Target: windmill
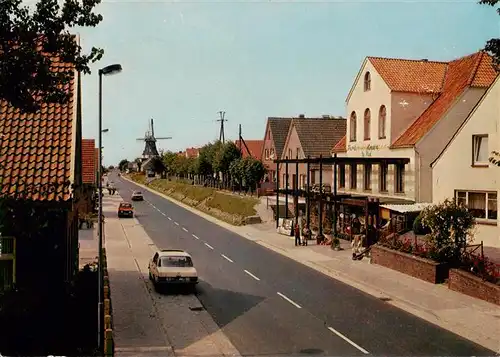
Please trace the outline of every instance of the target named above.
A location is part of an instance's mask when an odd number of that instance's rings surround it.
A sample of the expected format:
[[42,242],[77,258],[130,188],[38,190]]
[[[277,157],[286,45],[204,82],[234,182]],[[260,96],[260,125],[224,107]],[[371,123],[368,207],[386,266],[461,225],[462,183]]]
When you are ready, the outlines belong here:
[[145,141],[145,147],[142,156],[145,160],[149,159],[153,157],[158,157],[159,153],[156,146],[156,142],[159,140],[165,140],[172,139],[172,137],[155,137],[154,132],[154,122],[151,118],[150,126],[149,130],[145,134],[144,138],[137,138],[137,141]]

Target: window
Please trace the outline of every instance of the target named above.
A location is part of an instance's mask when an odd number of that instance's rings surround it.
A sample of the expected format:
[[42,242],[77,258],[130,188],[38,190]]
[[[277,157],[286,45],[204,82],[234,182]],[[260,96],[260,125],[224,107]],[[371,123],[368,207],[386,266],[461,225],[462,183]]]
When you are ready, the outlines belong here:
[[404,174],[405,169],[404,165],[400,164],[396,165],[395,166],[395,192],[398,193],[404,193]]
[[274,159],[274,150],[272,147],[270,150],[270,159]]
[[351,164],[350,167],[350,188],[352,189],[356,189],[357,187],[357,164]]
[[370,91],[371,89],[371,77],[370,72],[366,72],[364,78],[364,91]]
[[371,113],[369,108],[366,108],[364,114],[364,140],[370,140],[370,127],[371,117]]
[[265,159],[268,160],[269,158],[269,153],[268,149],[265,149]]
[[193,265],[192,261],[190,257],[182,256],[167,256],[161,258],[161,266],[166,267],[179,267],[183,268],[188,267],[193,267]]
[[338,179],[338,184],[339,188],[345,188],[345,165],[342,164],[338,166],[338,173],[337,171]]
[[379,166],[379,191],[382,192],[387,192],[387,181],[388,165],[384,163],[381,163]]
[[350,141],[354,142],[355,141],[356,141],[357,120],[356,114],[353,110],[352,114],[351,112],[349,129],[350,133]]
[[467,207],[474,217],[480,220],[497,220],[498,216],[497,197],[498,197],[496,192],[489,192],[467,191],[455,191],[455,197],[457,204],[462,205]]
[[292,149],[288,149],[288,158],[291,159],[293,158],[292,155],[293,154]]
[[298,159],[300,152],[300,148],[296,148],[296,156]]
[[473,135],[473,160],[472,164],[481,166],[488,165],[488,135]]
[[365,164],[364,167],[364,189],[367,190],[371,190],[371,181],[372,169],[372,165],[370,164]]
[[383,105],[382,105],[379,110],[379,139],[385,139],[386,137],[386,107]]

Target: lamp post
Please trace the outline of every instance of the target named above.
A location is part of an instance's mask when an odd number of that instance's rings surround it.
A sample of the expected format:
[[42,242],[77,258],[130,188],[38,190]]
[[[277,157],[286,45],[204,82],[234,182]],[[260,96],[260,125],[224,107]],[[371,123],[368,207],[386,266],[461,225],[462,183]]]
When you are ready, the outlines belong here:
[[103,279],[102,258],[103,242],[102,199],[102,135],[103,131],[102,124],[102,77],[105,76],[116,74],[122,71],[122,66],[119,64],[113,64],[100,69],[98,73],[99,77],[99,86],[98,93],[99,97],[98,116],[98,145],[99,149],[98,164],[98,169],[97,173],[98,177],[98,250],[98,348],[102,348],[103,338],[103,299]]

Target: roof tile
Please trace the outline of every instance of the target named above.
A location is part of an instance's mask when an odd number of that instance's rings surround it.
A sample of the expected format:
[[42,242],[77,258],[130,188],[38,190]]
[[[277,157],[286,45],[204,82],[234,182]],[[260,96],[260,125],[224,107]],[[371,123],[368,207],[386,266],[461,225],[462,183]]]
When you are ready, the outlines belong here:
[[[36,113],[23,113],[5,100],[0,100],[0,166],[1,194],[13,196],[20,199],[50,201],[65,201],[71,199],[72,194],[69,182],[72,173],[71,166],[71,160],[73,121],[74,117],[73,113],[75,109],[74,96],[70,94],[70,99],[66,104],[44,103]],[[63,71],[70,71],[74,69],[71,65],[59,62],[55,62],[54,70]],[[66,89],[72,92],[76,90],[75,75]]]
[[[264,145],[264,140],[244,140],[244,142],[248,148],[250,152],[250,153],[246,150],[245,146],[242,142],[241,148],[242,146],[242,157],[245,158],[249,156],[251,156],[257,160],[261,160],[262,156],[262,152]],[[239,144],[239,140],[235,140],[235,145],[239,147],[240,143]]]
[[281,157],[282,152],[284,148],[289,128],[293,118],[273,117],[269,117],[268,120],[269,125],[272,135],[276,152],[277,157]]
[[297,118],[292,120],[292,124],[296,130],[305,156],[317,157],[321,155],[325,157],[330,156],[332,147],[338,143],[346,134],[346,119],[342,118],[331,118],[327,119],[323,118]]
[[332,153],[338,153],[345,152],[347,151],[347,147],[346,142],[347,144],[346,135],[344,135],[335,145],[332,150]]
[[497,74],[492,66],[492,61],[489,55],[481,51],[465,57],[449,62],[442,92],[437,98],[409,127],[400,137],[395,140],[391,147],[410,147],[414,145],[442,118],[468,86],[489,87],[495,79]]

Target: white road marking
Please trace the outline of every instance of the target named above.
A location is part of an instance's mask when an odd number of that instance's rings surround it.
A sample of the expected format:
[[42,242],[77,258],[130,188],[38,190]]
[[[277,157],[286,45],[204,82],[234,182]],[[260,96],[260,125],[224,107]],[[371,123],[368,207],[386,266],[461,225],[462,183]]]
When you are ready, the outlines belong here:
[[213,250],[214,248],[207,243],[204,243],[208,248]]
[[247,270],[244,270],[244,272],[253,278],[258,281],[260,281],[260,279],[256,276]]
[[191,235],[196,239],[199,240],[200,238],[194,234]]
[[175,225],[179,226],[179,223],[178,222],[174,222]]
[[169,221],[170,220],[171,222],[172,218],[171,217],[167,217]]
[[333,333],[347,342],[365,354],[369,354],[369,352],[355,343],[345,336],[333,328],[332,327],[328,327],[329,330]]
[[183,227],[182,229],[183,231],[188,232],[188,230],[187,229]]
[[232,263],[234,263],[234,261],[230,259],[230,258],[223,254],[221,254],[222,257],[228,261]]
[[160,211],[159,212],[164,216],[166,216],[166,214]]
[[287,301],[291,304],[300,309],[302,307],[296,303],[292,300],[283,294],[279,292],[277,292],[278,295]]

